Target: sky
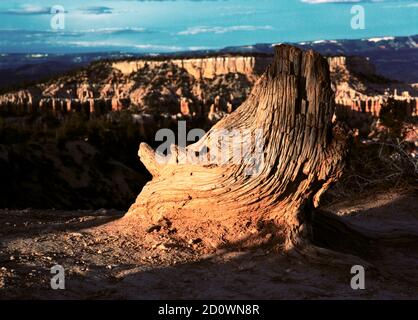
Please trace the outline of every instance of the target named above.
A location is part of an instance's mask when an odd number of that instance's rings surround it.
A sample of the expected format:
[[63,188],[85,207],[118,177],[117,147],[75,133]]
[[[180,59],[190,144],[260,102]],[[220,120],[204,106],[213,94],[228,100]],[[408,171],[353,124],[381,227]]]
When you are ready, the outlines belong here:
[[[242,0],[70,0],[20,0],[16,1],[0,1],[0,53],[63,53],[113,51],[141,53],[164,52],[222,48],[228,46],[250,45],[258,43],[296,42],[322,40],[347,39],[393,36],[404,36],[418,34],[418,0]],[[351,11],[353,7],[360,5],[364,10],[364,29],[353,29],[351,23],[354,15]]]

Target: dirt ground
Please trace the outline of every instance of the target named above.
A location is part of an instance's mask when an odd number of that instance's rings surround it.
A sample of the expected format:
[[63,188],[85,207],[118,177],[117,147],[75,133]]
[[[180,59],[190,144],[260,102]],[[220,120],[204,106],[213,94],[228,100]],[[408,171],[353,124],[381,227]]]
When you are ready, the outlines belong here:
[[[2,209],[0,215],[0,299],[226,299],[418,299],[418,243],[412,240],[401,242],[384,241],[378,245],[378,254],[368,261],[375,267],[366,270],[366,290],[351,290],[351,266],[346,264],[334,265],[285,254],[276,246],[257,246],[244,251],[232,246],[207,251],[201,238],[181,242],[175,235],[175,224],[134,231],[114,232],[113,226],[123,217],[123,213],[110,210],[87,211],[23,210],[10,210]],[[352,223],[375,231],[398,232],[418,234],[418,198],[415,192],[388,192],[359,199],[350,199],[329,205],[326,209],[347,219]],[[50,284],[52,275],[49,269],[57,263],[65,268],[65,290],[52,290]]]

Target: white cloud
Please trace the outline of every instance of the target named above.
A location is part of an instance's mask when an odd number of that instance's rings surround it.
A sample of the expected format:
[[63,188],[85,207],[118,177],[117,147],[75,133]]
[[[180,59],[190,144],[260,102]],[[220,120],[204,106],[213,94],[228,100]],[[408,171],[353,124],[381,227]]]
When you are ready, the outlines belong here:
[[[373,3],[392,2],[397,2],[395,1],[401,2],[405,0],[300,0],[301,2],[311,4],[324,4],[329,3],[329,4],[333,3],[336,4],[341,4],[360,3]],[[411,6],[413,7],[417,5],[415,4],[411,4],[413,5],[408,5],[406,6]],[[406,0],[404,1],[408,1],[410,0]]]
[[[354,3],[363,2],[363,0],[301,0],[302,2],[311,4],[315,4],[332,3]],[[378,0],[374,1],[372,0],[371,2],[380,2],[383,0]],[[370,2],[371,1],[364,1],[366,2]]]
[[62,42],[55,42],[56,44],[67,45],[71,45],[79,47],[121,47],[128,46],[125,44],[106,41],[72,41],[64,42],[60,41]]
[[158,45],[146,44],[142,44],[138,45],[133,46],[138,49],[150,50],[167,51],[178,51],[183,49],[183,48],[175,46]]
[[224,33],[240,31],[245,31],[268,30],[273,30],[273,26],[250,26],[242,25],[244,26],[240,26],[220,27],[218,26],[214,27],[200,26],[188,28],[189,29],[176,33],[179,35],[196,35],[206,33],[222,34]]
[[33,5],[23,5],[21,6],[16,8],[12,8],[2,12],[3,13],[13,14],[22,15],[27,15],[46,14],[50,14],[50,9],[52,8]]
[[86,14],[100,15],[101,14],[109,14],[113,13],[113,9],[109,7],[103,6],[89,6],[91,7],[86,7],[78,9],[83,13]]
[[184,50],[184,48],[176,46],[165,45],[143,44],[134,44],[117,42],[107,41],[71,41],[67,42],[55,42],[55,44],[75,46],[77,47],[88,48],[103,47],[103,48],[107,47],[118,48],[130,48],[143,50],[148,51],[177,51]]
[[116,28],[102,28],[83,30],[79,32],[83,32],[85,33],[106,34],[123,34],[142,33],[146,33],[151,32],[151,31],[141,27],[132,27],[120,28],[114,27]]
[[[34,5],[26,4],[14,8],[10,8],[6,10],[0,12],[0,13],[18,15],[32,15],[51,14],[51,7],[46,7]],[[108,7],[104,6],[86,6],[88,7],[83,7],[73,10],[73,12],[89,15],[96,15],[109,14],[113,13],[113,8]]]

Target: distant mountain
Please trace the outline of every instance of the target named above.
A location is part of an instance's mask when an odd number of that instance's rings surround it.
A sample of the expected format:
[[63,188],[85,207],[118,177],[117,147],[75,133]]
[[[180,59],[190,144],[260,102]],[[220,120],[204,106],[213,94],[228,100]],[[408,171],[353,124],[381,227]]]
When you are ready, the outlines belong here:
[[0,54],[0,89],[4,92],[26,85],[38,82],[87,65],[94,61],[108,59],[118,58],[127,56],[126,54],[110,53],[96,53],[74,54]]
[[[70,54],[0,54],[0,91],[4,92],[51,78],[72,70],[84,67],[94,61],[105,60],[135,59],[152,56],[162,59],[176,57],[180,58],[227,55],[273,55],[273,44],[267,43],[236,47],[228,47],[218,50],[207,50],[180,52],[169,54],[155,54],[151,55],[123,53],[92,53]],[[406,37],[387,37],[352,40],[322,40],[296,43],[292,44],[305,49],[312,49],[328,56],[357,56],[368,57],[370,61],[376,68],[376,72],[388,78],[411,84],[418,83],[418,35]]]
[[[376,66],[376,72],[388,78],[397,80],[412,84],[413,83],[418,83],[418,35],[406,37],[387,37],[351,40],[324,40],[296,43],[292,44],[305,49],[312,49],[319,52],[324,55],[332,56],[336,55],[355,56],[361,56],[370,58],[371,63]],[[224,48],[218,52],[224,53],[230,53],[234,52],[245,53],[263,53],[272,54],[274,44],[255,44],[257,45]]]

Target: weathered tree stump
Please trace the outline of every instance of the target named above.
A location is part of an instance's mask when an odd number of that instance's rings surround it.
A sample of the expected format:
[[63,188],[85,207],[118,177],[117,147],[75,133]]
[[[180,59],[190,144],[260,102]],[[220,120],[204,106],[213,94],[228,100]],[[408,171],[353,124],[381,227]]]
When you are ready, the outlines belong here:
[[[280,45],[275,48],[275,59],[256,84],[249,98],[235,111],[218,122],[202,139],[186,148],[173,147],[170,160],[165,164],[161,163],[161,157],[145,144],[141,144],[139,154],[141,160],[154,177],[144,188],[130,209],[127,218],[139,217],[148,223],[156,223],[168,218],[179,230],[195,230],[196,237],[201,233],[213,238],[217,232],[220,240],[237,241],[248,235],[248,230],[262,224],[274,225],[283,236],[287,249],[299,246],[307,239],[323,239],[327,235],[319,234],[313,229],[313,225],[338,236],[338,230],[346,228],[337,222],[334,229],[330,219],[323,219],[325,226],[314,222],[314,208],[318,207],[321,194],[341,176],[347,149],[347,133],[332,121],[334,110],[334,93],[331,87],[328,62],[320,54],[310,51],[304,51],[288,45]],[[219,142],[219,132],[235,131],[241,132],[241,138],[237,140],[227,136],[226,145]],[[242,161],[235,161],[234,153],[241,149]],[[185,161],[194,155],[201,161]],[[225,152],[225,148],[232,152]]]

